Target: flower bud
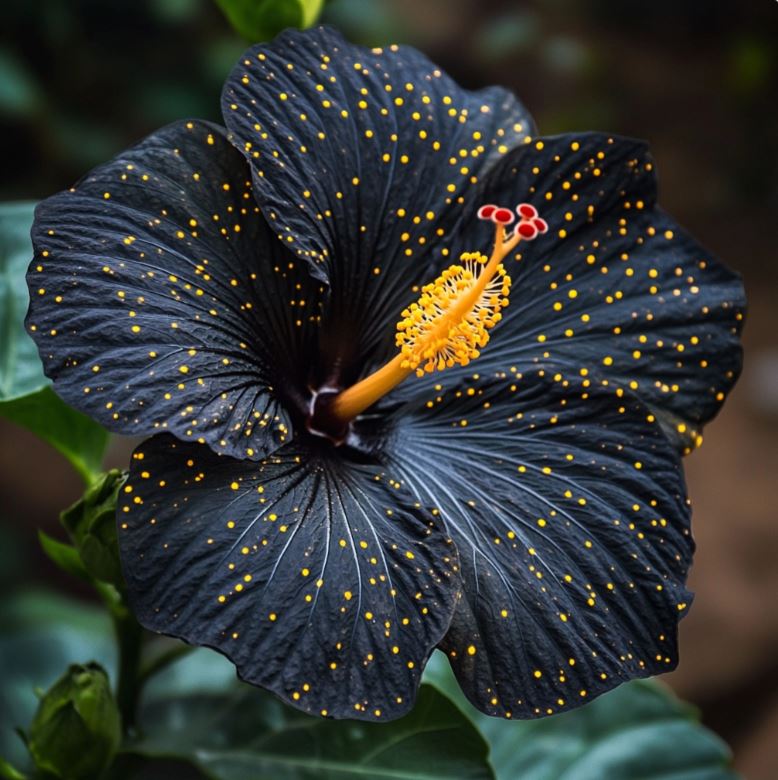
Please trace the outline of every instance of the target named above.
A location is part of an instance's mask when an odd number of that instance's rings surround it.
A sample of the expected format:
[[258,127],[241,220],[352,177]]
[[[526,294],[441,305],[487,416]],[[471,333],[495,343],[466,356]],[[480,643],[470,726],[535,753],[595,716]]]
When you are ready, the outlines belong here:
[[111,470],[103,475],[87,489],[82,498],[61,514],[61,520],[78,551],[86,570],[96,579],[122,587],[123,580],[119,560],[115,515],[118,492],[125,481],[125,475],[117,470]]
[[119,747],[121,736],[120,716],[110,689],[108,675],[96,662],[83,665],[72,665],[42,698],[30,728],[28,747],[37,767],[64,780],[96,780],[110,765]]

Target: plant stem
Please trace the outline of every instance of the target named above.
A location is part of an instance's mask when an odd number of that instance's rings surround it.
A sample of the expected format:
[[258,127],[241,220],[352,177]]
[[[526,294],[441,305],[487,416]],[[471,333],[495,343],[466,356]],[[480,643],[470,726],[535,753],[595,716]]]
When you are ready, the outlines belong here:
[[143,640],[143,630],[126,606],[112,611],[113,620],[119,649],[119,660],[117,694],[117,704],[121,715],[124,734],[129,735],[135,728],[139,696],[141,691],[140,669],[141,655]]

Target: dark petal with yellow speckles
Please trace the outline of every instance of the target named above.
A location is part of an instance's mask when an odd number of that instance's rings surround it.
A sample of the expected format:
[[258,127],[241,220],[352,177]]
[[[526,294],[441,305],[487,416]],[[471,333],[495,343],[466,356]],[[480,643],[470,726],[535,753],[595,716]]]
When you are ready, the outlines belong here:
[[226,82],[222,100],[225,123],[253,166],[255,194],[281,239],[312,264],[315,274],[330,284],[332,301],[324,332],[324,364],[338,366],[338,380],[348,382],[385,358],[393,347],[393,327],[402,308],[413,298],[410,287],[429,278],[430,270],[445,260],[444,250],[483,172],[535,129],[525,109],[508,91],[495,87],[476,92],[465,91],[416,50],[406,46],[375,50],[351,45],[334,30],[323,28],[304,32],[288,31],[271,43],[249,48]]
[[378,466],[351,459],[348,451],[314,441],[295,440],[260,463],[215,455],[209,448],[158,435],[141,445],[134,455],[129,480],[118,509],[120,549],[133,610],[145,627],[217,649],[232,659],[244,680],[269,689],[292,705],[312,714],[375,720],[397,717],[411,709],[425,661],[448,627],[460,585],[455,547],[432,517],[415,508],[404,491],[386,482]]
[[[513,280],[510,303],[476,365],[452,370],[442,377],[444,384],[477,370],[480,375],[503,375],[518,363],[539,362],[568,379],[588,375],[634,391],[659,418],[665,431],[680,449],[688,452],[699,440],[701,426],[714,416],[740,373],[742,354],[739,337],[746,305],[741,278],[722,265],[656,206],[655,167],[644,142],[592,133],[539,139],[513,152],[487,177],[483,199],[498,203],[533,202],[550,225],[550,232],[533,243],[520,245],[519,260],[506,261]],[[481,234],[473,232],[474,243],[489,244],[488,229]],[[409,381],[400,391],[401,395],[420,391]],[[429,386],[442,379],[433,375],[423,382]]]
[[648,422],[650,411],[630,393],[582,379],[567,381],[555,376],[556,366],[526,366],[506,378],[463,381],[396,410],[386,450],[387,469],[426,506],[438,507],[459,552],[465,593],[442,645],[465,692],[477,707],[489,714],[528,718],[559,712],[585,702],[624,681],[673,669],[677,661],[677,621],[691,601],[684,584],[693,549],[680,460],[656,422]]
[[218,126],[196,121],[170,125],[91,173],[73,188],[39,204],[32,233],[36,256],[27,275],[32,299],[26,325],[37,342],[47,374],[62,397],[112,430],[127,434],[146,434],[165,429],[184,439],[205,442],[218,451],[256,459],[285,440],[301,398],[319,312],[320,285],[312,281],[307,270],[274,239],[252,196],[248,166]]

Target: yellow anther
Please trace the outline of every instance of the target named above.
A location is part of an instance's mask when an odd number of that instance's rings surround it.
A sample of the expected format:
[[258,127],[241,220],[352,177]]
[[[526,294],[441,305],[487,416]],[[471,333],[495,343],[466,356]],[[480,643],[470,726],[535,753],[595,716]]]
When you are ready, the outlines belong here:
[[[461,263],[450,266],[432,283],[424,286],[419,300],[402,312],[402,318],[397,327],[396,343],[403,357],[401,368],[415,369],[417,376],[457,365],[466,365],[480,355],[480,350],[489,342],[489,332],[502,318],[501,310],[507,306],[511,280],[501,263],[497,266],[491,278],[483,285],[478,284],[489,258],[479,253],[465,253],[460,257]],[[475,296],[475,302],[460,314],[461,302],[471,296],[475,288],[482,286],[483,290]]]

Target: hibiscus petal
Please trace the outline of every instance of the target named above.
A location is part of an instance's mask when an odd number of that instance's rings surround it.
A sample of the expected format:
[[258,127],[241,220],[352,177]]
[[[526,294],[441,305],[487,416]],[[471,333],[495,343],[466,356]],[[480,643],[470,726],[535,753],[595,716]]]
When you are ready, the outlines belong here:
[[206,447],[180,442],[169,436],[157,436],[142,444],[133,456],[131,473],[118,512],[120,549],[133,610],[145,627],[219,650],[234,661],[243,680],[268,688],[288,703],[309,713],[371,720],[395,718],[411,709],[425,662],[448,627],[460,585],[455,547],[432,517],[414,507],[405,493],[388,485],[377,466],[349,459],[346,450],[335,450],[327,443],[294,440],[260,463],[218,456]]
[[[511,302],[474,368],[482,375],[503,375],[518,363],[532,361],[551,366],[565,377],[598,376],[636,393],[657,414],[670,438],[687,453],[700,441],[701,426],[714,416],[740,373],[742,358],[739,337],[746,305],[741,278],[724,267],[656,206],[655,167],[644,143],[595,133],[539,139],[510,154],[488,177],[483,200],[509,204],[531,199],[551,229],[533,243],[520,245],[515,259],[507,262],[512,277]],[[402,398],[424,390],[424,384],[407,383],[398,393]],[[474,218],[471,234],[476,242],[489,240]],[[448,383],[473,371],[470,367],[447,372]],[[423,381],[428,387],[438,381],[434,375]]]
[[563,379],[552,364],[516,372],[504,379],[475,379],[443,388],[397,410],[386,451],[387,469],[425,505],[439,510],[458,549],[465,592],[442,645],[466,694],[479,709],[496,716],[529,718],[555,713],[587,701],[626,680],[671,670],[677,662],[677,623],[692,599],[684,585],[693,549],[683,477],[678,458],[648,409],[633,396],[606,383]]
[[271,43],[249,48],[226,82],[223,98],[224,121],[253,166],[255,195],[284,242],[310,261],[317,276],[331,285],[331,305],[325,325],[324,364],[340,366],[342,381],[348,382],[392,350],[394,325],[404,305],[413,297],[411,289],[445,258],[445,245],[484,170],[534,130],[529,114],[509,92],[499,88],[466,92],[416,50],[405,46],[371,50],[349,44],[334,30],[323,28],[304,32],[288,31]]
[[257,458],[286,439],[292,420],[289,410],[304,404],[299,395],[318,322],[320,288],[272,236],[252,197],[248,166],[217,126],[195,121],[168,126],[88,175],[72,189],[44,201],[38,208],[32,233],[36,256],[27,275],[32,299],[26,325],[38,344],[46,373],[65,400],[114,431],[138,435],[167,429],[180,438],[199,441],[236,456]]

